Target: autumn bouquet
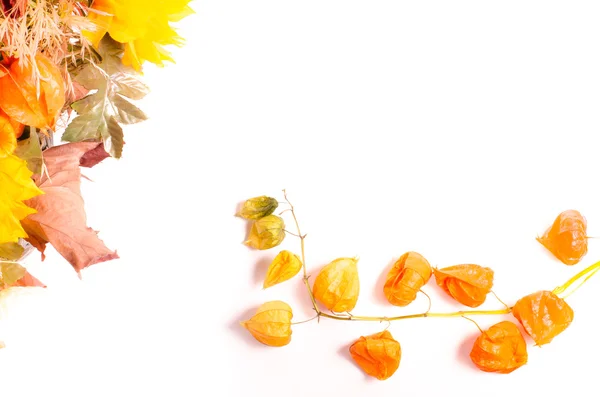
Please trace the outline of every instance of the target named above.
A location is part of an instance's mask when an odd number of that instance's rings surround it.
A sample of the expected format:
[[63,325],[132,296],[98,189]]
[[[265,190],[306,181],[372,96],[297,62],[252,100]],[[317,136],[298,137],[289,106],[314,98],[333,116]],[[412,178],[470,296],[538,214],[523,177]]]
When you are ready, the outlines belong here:
[[17,286],[44,286],[19,263],[29,248],[40,250],[43,261],[46,244],[51,244],[78,272],[93,264],[117,258],[117,253],[107,248],[87,224],[80,189],[80,167],[92,167],[108,157],[120,158],[123,152],[124,140],[123,126],[145,120],[147,115],[134,104],[147,94],[149,89],[142,81],[142,68],[147,61],[160,66],[172,59],[165,46],[183,44],[183,40],[171,25],[192,13],[187,0],[0,0],[0,291]]

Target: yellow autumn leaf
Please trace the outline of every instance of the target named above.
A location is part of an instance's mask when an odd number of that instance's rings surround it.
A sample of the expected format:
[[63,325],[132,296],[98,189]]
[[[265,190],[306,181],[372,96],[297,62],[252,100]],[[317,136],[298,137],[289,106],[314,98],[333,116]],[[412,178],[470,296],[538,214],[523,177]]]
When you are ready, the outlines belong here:
[[27,167],[26,162],[13,155],[10,155],[0,159],[0,213],[2,216],[0,219],[0,244],[10,242],[17,242],[19,238],[25,238],[27,235],[19,222],[30,214],[35,213],[35,210],[27,206],[22,202],[44,193],[35,185],[31,177],[32,173]]
[[291,307],[283,301],[271,301],[265,303],[259,307],[255,315],[249,320],[241,322],[241,325],[249,331],[255,339],[264,344],[269,346],[278,347],[284,346],[290,343],[292,331],[291,328],[291,321],[293,314]]
[[263,284],[263,288],[267,288],[290,279],[296,275],[302,269],[302,261],[297,255],[287,250],[283,250],[274,258],[269,267]]
[[261,250],[264,250],[272,248],[280,244],[285,239],[285,223],[281,217],[274,215],[269,215],[255,221],[252,225],[248,239],[244,242],[249,247]]
[[13,153],[17,146],[17,141],[16,132],[13,126],[9,117],[4,113],[0,110],[0,158],[4,158]]
[[355,306],[357,302],[359,293],[359,280],[357,268],[358,259],[354,258],[338,258],[327,265],[322,269],[316,278],[314,283],[313,290],[314,297],[330,310],[336,312],[346,312],[352,310]]

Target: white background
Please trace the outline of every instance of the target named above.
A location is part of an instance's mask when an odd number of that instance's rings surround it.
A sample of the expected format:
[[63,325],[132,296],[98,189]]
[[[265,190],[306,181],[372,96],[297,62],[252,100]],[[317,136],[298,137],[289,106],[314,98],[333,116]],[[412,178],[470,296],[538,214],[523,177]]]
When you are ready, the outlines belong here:
[[[311,274],[336,257],[358,255],[361,292],[355,314],[386,315],[421,312],[427,305],[422,297],[405,309],[388,306],[380,289],[390,265],[404,252],[414,249],[438,267],[474,262],[495,269],[495,292],[509,304],[538,289],[552,289],[600,257],[600,241],[590,240],[589,253],[580,264],[569,268],[554,258],[535,240],[563,209],[579,209],[589,221],[589,236],[600,236],[600,199],[597,137],[600,126],[600,5],[594,1],[447,1],[221,0],[192,2],[197,13],[180,25],[188,45],[174,52],[178,62],[163,69],[146,68],[146,79],[153,91],[142,104],[151,120],[126,129],[126,146],[122,160],[109,160],[84,173],[94,181],[83,183],[89,223],[122,259],[87,268],[79,281],[64,259],[52,252],[43,264],[35,254],[26,260],[29,270],[49,285],[45,293],[15,300],[0,330],[8,347],[0,352],[2,395],[126,396],[151,394],[170,396],[341,396],[392,395],[505,396],[511,394],[596,396],[599,279],[594,278],[567,301],[576,310],[573,324],[550,344],[536,349],[529,338],[529,364],[509,375],[486,374],[475,369],[467,356],[478,329],[464,319],[417,319],[395,323],[388,329],[402,345],[402,365],[393,377],[383,382],[367,378],[348,356],[348,347],[357,337],[381,331],[386,324],[334,322],[326,319],[293,327],[292,343],[280,349],[262,346],[237,324],[267,300],[281,299],[293,306],[295,322],[313,315],[299,276],[263,292],[262,283],[267,263],[279,251],[254,252],[243,245],[247,223],[233,215],[239,202],[262,193],[280,198],[286,188],[307,237],[307,258]],[[459,310],[432,282],[425,289],[432,297],[434,311]],[[482,328],[511,317],[476,317]],[[280,248],[298,251],[298,241],[289,235]],[[491,297],[481,308],[501,308]]]

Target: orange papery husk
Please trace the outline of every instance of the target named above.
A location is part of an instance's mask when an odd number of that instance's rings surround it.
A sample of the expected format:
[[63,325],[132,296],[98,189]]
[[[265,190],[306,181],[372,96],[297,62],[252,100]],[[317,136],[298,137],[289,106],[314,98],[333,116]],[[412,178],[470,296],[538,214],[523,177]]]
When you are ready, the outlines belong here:
[[585,217],[575,210],[567,210],[559,214],[553,223],[542,236],[536,239],[553,254],[557,258],[566,265],[573,265],[578,263],[586,254],[588,250],[587,223]]
[[291,328],[291,321],[293,314],[291,307],[283,301],[271,301],[265,303],[258,308],[256,314],[250,319],[246,321],[242,321],[241,325],[248,330],[255,339],[266,345],[276,347],[281,347],[290,343],[292,331]]
[[475,342],[471,351],[470,356],[473,363],[481,370],[485,372],[493,372],[505,374],[510,373],[527,363],[528,358],[526,342],[523,336],[516,325],[509,321],[502,321],[492,326],[487,330],[482,332]]
[[428,261],[419,253],[410,251],[403,254],[395,263],[388,273],[383,289],[387,299],[392,305],[401,306],[405,306],[415,300],[418,292],[428,281],[432,274],[432,269]]
[[368,336],[362,336],[350,346],[349,350],[352,357],[359,367],[367,374],[380,380],[384,380],[389,378],[395,373],[399,366],[401,357],[401,348],[400,343],[393,338],[388,330]]
[[0,65],[0,108],[13,120],[22,124],[45,130],[54,128],[65,104],[65,83],[59,68],[46,56],[39,54],[34,57],[35,64],[26,61],[22,62],[15,60],[8,66]]
[[436,282],[443,290],[460,303],[470,307],[478,307],[484,302],[493,285],[493,279],[494,273],[492,269],[473,264],[463,264],[439,269],[433,269]]
[[313,287],[313,295],[319,301],[328,309],[334,312],[346,312],[352,310],[356,305],[360,291],[360,287],[357,266],[358,258],[338,258],[327,265],[323,267],[315,279]]
[[539,291],[526,296],[518,300],[512,309],[512,313],[535,342],[536,346],[540,346],[549,343],[558,335],[564,331],[572,322],[574,315],[572,308],[561,298],[550,291]]

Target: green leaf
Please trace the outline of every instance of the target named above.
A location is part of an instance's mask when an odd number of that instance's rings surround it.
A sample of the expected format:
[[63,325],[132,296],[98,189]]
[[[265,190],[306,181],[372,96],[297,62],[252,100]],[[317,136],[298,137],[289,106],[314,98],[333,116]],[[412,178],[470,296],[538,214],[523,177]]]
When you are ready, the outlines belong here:
[[106,141],[108,144],[108,151],[113,157],[117,158],[121,158],[124,142],[123,137],[124,139],[123,131],[121,127],[118,123],[115,117],[111,116],[107,123],[107,133],[110,138]]
[[19,142],[14,154],[27,162],[27,166],[32,173],[37,174],[41,173],[44,164],[42,150],[39,137],[35,128],[30,128],[30,137]]
[[94,112],[83,114],[76,117],[69,124],[63,134],[62,139],[63,141],[74,142],[78,142],[91,139],[99,139],[104,137],[106,129],[106,121],[101,108]]
[[120,124],[131,124],[140,122],[147,119],[146,114],[130,101],[142,99],[149,92],[149,88],[140,80],[136,71],[130,67],[123,65],[121,60],[124,50],[123,45],[115,41],[107,35],[102,39],[97,53],[102,59],[99,64],[89,64],[78,73],[74,80],[92,92],[70,106],[76,111],[78,116],[73,119],[66,129],[62,137],[64,141],[76,142],[91,139],[102,139],[113,157],[120,158],[123,150],[123,130]]
[[118,116],[118,121],[124,124],[132,124],[140,122],[146,120],[147,118],[146,114],[138,108],[132,103],[127,100],[117,93],[116,95],[112,96],[111,99],[114,106],[117,110]]
[[20,244],[12,242],[0,244],[0,258],[12,261],[20,259],[24,253],[24,248]]
[[0,283],[6,286],[12,285],[18,281],[26,275],[26,269],[18,263],[10,261],[6,261],[4,262],[0,262]]
[[149,87],[136,77],[134,75],[122,73],[118,73],[111,77],[112,82],[116,85],[118,93],[133,100],[139,100],[144,98],[149,92]]

